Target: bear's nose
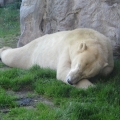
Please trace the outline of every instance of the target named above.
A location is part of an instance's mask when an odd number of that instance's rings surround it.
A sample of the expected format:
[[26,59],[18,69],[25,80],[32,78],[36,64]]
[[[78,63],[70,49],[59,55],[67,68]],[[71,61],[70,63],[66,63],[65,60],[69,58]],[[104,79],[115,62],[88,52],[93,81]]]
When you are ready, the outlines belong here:
[[71,79],[67,79],[67,81],[70,85],[74,85],[73,84],[70,80]]
[[68,82],[71,86],[72,85],[74,84],[72,82],[68,80]]

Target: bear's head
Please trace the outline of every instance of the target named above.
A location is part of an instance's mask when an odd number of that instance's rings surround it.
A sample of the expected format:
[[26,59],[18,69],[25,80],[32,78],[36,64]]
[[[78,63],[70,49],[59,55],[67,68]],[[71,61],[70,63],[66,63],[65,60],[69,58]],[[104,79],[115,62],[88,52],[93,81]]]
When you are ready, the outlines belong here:
[[74,57],[71,62],[71,69],[69,73],[68,74],[66,79],[69,84],[74,85],[72,84],[77,84],[80,80],[89,78],[93,77],[99,73],[100,73],[101,70],[108,65],[108,64],[105,59],[105,56],[103,54],[101,49],[102,49],[100,45],[99,44],[97,45],[98,44],[92,45],[88,45],[84,42],[82,42],[81,44],[80,42],[79,48],[74,56]]

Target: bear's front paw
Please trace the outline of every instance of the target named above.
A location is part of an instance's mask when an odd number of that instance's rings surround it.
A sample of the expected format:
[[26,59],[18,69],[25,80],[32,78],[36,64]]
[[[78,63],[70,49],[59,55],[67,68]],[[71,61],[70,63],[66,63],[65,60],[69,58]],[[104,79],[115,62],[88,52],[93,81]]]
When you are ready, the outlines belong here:
[[92,84],[89,80],[85,79],[82,80],[75,85],[73,85],[77,88],[87,89],[88,87],[92,87],[96,86]]

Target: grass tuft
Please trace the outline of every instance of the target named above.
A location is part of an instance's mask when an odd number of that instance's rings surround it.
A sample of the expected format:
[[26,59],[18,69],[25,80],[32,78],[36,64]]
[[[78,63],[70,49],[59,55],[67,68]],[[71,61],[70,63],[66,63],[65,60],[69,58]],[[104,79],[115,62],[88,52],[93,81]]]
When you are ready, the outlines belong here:
[[0,110],[4,108],[13,107],[15,107],[15,102],[13,102],[14,97],[11,96],[7,94],[5,90],[4,89],[0,87]]

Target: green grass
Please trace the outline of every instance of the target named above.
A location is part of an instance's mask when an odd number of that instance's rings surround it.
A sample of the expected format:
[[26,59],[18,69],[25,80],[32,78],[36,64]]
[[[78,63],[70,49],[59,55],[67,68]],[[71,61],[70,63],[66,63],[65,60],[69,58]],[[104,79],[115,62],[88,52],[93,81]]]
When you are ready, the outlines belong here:
[[19,19],[18,14],[19,16],[19,10],[17,10],[17,11],[12,9],[6,8],[0,8],[0,23],[4,23],[2,24],[0,24],[0,35],[1,37],[5,37],[7,35],[15,34],[17,30],[18,32],[20,28],[19,23]]
[[12,9],[12,8],[8,6],[9,7],[0,8],[0,47],[5,46],[10,46],[15,47],[16,45],[17,40],[18,42],[18,38],[17,38],[20,34],[20,23],[19,18],[20,20],[19,10],[17,9],[18,10]]
[[5,66],[0,60],[0,68],[6,67]]
[[11,107],[15,107],[15,103],[13,101],[14,97],[7,94],[6,95],[6,91],[2,88],[0,86],[0,108]]
[[[54,103],[55,107],[53,108],[48,105],[42,104],[42,107],[40,107],[40,110],[36,104],[37,109],[33,110],[29,110],[21,108],[13,108],[13,103],[15,104],[13,100],[14,99],[9,99],[8,103],[6,102],[2,102],[3,107],[7,107],[9,102],[9,107],[12,111],[7,114],[2,114],[3,118],[9,117],[8,118],[10,119],[11,112],[15,110],[17,112],[14,117],[11,117],[11,120],[14,118],[17,120],[22,119],[27,115],[26,119],[30,119],[32,120],[31,114],[34,114],[34,120],[38,120],[44,118],[44,120],[76,120],[89,120],[87,119],[94,120],[119,120],[120,116],[119,112],[120,108],[120,75],[119,73],[120,61],[116,59],[115,64],[115,68],[113,72],[110,76],[106,77],[96,77],[96,87],[87,89],[88,90],[77,89],[68,85],[65,84],[60,81],[56,80],[56,72],[48,69],[42,69],[37,66],[35,66],[32,68],[28,70],[17,69],[15,68],[9,69],[4,71],[0,71],[0,85],[2,89],[7,90],[19,91],[24,90],[24,91],[29,90],[31,90],[49,99]],[[30,112],[35,111],[32,113]]]
[[46,104],[39,103],[39,105],[38,103],[36,109],[31,109],[19,108],[15,108],[11,110],[11,112],[6,115],[2,115],[1,120],[55,120],[55,113],[54,115],[55,110],[54,108],[52,109],[48,106],[44,105]]

